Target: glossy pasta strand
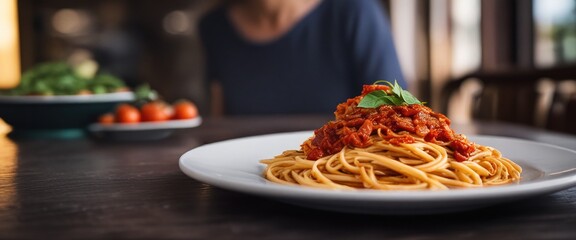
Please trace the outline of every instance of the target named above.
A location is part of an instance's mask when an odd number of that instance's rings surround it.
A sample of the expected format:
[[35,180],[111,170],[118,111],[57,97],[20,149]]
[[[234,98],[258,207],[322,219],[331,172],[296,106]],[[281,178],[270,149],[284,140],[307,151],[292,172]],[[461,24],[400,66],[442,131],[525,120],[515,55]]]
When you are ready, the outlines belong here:
[[500,152],[490,147],[476,145],[477,150],[466,161],[460,162],[455,160],[454,153],[445,146],[425,141],[417,137],[415,143],[395,145],[390,143],[377,135],[371,140],[375,143],[366,148],[349,148],[345,147],[338,153],[315,160],[308,160],[302,151],[289,150],[271,159],[261,160],[266,166],[264,173],[265,178],[275,183],[333,189],[364,189],[399,190],[417,190],[421,189],[440,190],[459,188],[479,187],[504,184],[520,180],[521,167],[507,158],[502,157]]

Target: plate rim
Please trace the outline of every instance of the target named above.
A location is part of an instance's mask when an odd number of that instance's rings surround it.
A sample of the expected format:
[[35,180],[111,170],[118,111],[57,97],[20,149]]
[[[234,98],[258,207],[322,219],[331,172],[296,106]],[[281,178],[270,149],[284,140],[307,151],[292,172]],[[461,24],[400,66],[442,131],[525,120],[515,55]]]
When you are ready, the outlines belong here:
[[197,116],[197,117],[189,119],[170,120],[158,122],[143,122],[132,124],[125,124],[117,123],[107,124],[93,123],[88,126],[88,130],[92,132],[117,132],[134,131],[157,130],[170,130],[175,129],[190,128],[199,126],[202,122],[202,116]]
[[127,101],[131,101],[135,99],[134,92],[130,91],[123,91],[121,92],[117,92],[97,94],[75,95],[64,95],[42,96],[12,96],[0,95],[0,103],[25,104],[48,104],[71,103],[78,103],[76,104],[85,103],[108,102]]

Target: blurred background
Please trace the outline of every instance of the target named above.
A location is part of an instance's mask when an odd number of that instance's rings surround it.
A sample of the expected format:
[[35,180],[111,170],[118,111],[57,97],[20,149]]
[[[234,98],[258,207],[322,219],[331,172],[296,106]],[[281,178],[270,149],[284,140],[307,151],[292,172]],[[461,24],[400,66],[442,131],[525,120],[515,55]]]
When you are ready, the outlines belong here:
[[[576,45],[576,0],[381,0],[388,13],[403,71],[412,92],[431,106],[448,115],[455,121],[466,122],[473,118],[511,121],[563,131],[572,131],[570,114],[576,110],[571,104],[576,87],[571,78],[576,71]],[[168,100],[183,98],[191,99],[197,103],[201,112],[207,111],[207,91],[203,79],[201,50],[196,29],[199,17],[219,1],[211,0],[167,0],[163,1],[143,0],[104,0],[98,1],[74,0],[0,0],[0,89],[16,85],[21,72],[39,62],[75,58],[94,58],[101,68],[123,78],[130,87],[147,82]],[[528,90],[522,92],[520,85],[526,85]],[[527,112],[519,112],[527,104]]]

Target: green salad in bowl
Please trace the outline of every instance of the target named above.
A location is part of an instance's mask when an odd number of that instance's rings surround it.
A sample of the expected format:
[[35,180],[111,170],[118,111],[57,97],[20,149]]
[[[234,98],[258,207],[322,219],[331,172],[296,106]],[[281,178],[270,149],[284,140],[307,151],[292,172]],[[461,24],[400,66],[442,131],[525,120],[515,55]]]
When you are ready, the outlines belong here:
[[11,89],[0,90],[0,94],[12,96],[33,96],[71,95],[90,94],[102,94],[128,90],[125,83],[117,77],[111,74],[97,72],[98,65],[92,61],[85,61],[75,66],[65,62],[49,62],[41,63],[26,71],[22,74],[19,85]]
[[62,136],[82,136],[86,126],[95,121],[99,115],[112,110],[118,103],[132,102],[135,98],[134,94],[121,79],[111,74],[99,72],[97,63],[91,61],[85,61],[76,65],[65,62],[50,62],[40,63],[22,73],[19,85],[10,89],[0,89],[0,118],[12,127],[11,135],[18,136],[30,136],[34,137],[45,136],[58,138]]

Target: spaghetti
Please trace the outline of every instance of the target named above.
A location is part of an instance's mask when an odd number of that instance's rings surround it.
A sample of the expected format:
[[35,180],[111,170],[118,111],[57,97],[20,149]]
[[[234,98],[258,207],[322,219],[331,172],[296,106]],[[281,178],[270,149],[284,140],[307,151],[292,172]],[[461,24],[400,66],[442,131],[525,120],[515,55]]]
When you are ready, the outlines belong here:
[[449,127],[450,123],[449,119],[440,113],[436,113],[422,104],[402,104],[394,105],[386,104],[373,107],[358,107],[364,96],[376,91],[383,91],[388,94],[395,90],[383,85],[365,85],[362,94],[337,106],[334,120],[314,131],[314,135],[303,143],[300,150],[288,150],[271,159],[260,160],[267,166],[264,172],[265,178],[276,183],[335,189],[365,189],[406,190],[427,189],[436,190],[508,184],[519,180],[523,168],[506,158],[496,149],[470,142],[464,135],[457,134]]

